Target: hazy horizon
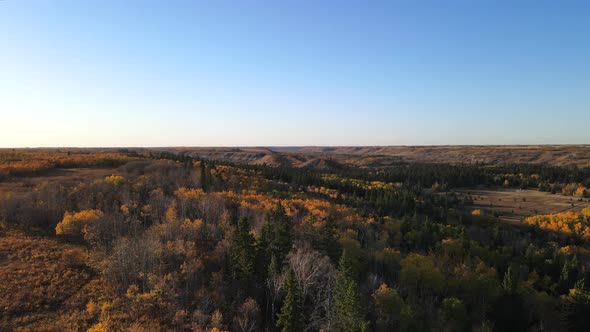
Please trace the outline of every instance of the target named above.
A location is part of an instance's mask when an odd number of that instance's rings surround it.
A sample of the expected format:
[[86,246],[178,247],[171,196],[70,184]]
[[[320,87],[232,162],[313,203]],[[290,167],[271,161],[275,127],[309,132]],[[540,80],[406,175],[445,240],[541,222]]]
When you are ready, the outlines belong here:
[[4,147],[0,146],[0,149],[91,149],[147,149],[194,149],[239,148],[250,149],[263,148],[273,150],[311,148],[346,148],[350,147],[354,148],[363,147],[367,148],[410,147],[422,147],[426,148],[431,147],[520,147],[549,147],[553,146],[560,147],[590,147],[590,143],[575,143],[553,144],[549,143],[547,144],[426,144],[372,145],[213,145],[209,146],[191,145],[180,145],[140,146],[129,146],[125,145],[115,146],[102,146],[98,145],[94,146],[24,146]]
[[0,111],[0,147],[224,147],[503,145],[578,145],[590,143],[590,93],[590,26],[587,21],[590,4],[580,1],[560,3],[546,1],[481,3],[456,1],[441,4],[427,0],[419,3],[391,2],[351,3],[334,2],[233,2],[151,1],[52,2],[0,0],[0,43],[5,46],[0,54]]

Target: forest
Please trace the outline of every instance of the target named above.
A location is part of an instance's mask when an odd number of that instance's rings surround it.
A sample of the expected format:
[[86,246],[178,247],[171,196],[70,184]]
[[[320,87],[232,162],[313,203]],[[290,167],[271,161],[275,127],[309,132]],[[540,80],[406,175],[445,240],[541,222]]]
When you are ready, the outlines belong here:
[[[228,159],[207,159],[176,151],[152,149],[57,149],[37,150],[0,150],[0,330],[8,331],[340,331],[590,331],[590,168],[520,163],[446,163],[397,161],[383,166],[337,163],[328,158],[321,168],[242,163]],[[571,208],[548,214],[532,214],[510,224],[493,213],[472,207],[479,197],[455,192],[478,188],[512,191],[533,190],[571,199]]]

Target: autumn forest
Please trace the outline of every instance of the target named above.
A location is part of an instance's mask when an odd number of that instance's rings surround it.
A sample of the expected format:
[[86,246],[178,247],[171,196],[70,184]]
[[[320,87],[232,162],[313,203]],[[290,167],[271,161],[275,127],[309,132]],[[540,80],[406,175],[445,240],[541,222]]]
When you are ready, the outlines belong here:
[[[323,163],[307,163],[305,167],[281,164],[238,162],[229,158],[207,159],[182,151],[149,149],[4,149],[0,154],[0,330],[179,331],[580,331],[589,330],[590,298],[590,249],[590,168],[531,164],[441,163],[390,161],[379,166],[354,164],[355,157],[322,156]],[[518,208],[526,210],[526,195],[542,195],[544,202],[563,198],[564,206],[551,213],[518,213]],[[521,200],[503,196],[488,203],[476,189],[505,195],[526,193]],[[511,220],[507,211],[494,209],[506,200],[517,210]],[[307,158],[293,151],[288,158]]]

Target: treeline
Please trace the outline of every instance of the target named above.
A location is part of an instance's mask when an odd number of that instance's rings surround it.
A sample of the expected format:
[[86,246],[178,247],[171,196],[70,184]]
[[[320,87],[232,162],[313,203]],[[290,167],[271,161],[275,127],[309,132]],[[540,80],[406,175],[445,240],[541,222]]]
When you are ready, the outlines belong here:
[[251,165],[239,166],[260,172],[266,176],[276,180],[304,185],[321,185],[322,174],[336,174],[341,178],[362,180],[370,182],[377,181],[388,183],[401,183],[410,186],[418,186],[426,188],[430,188],[437,185],[444,189],[482,185],[504,185],[507,180],[510,187],[527,188],[538,188],[548,184],[555,184],[566,185],[572,183],[579,183],[586,187],[590,187],[590,168],[563,167],[528,164],[511,164],[493,165],[461,164],[457,165],[429,163],[400,163],[396,165],[378,169],[364,169],[348,167],[334,173],[330,171],[322,170]]
[[362,203],[369,203],[370,211],[380,215],[389,215],[398,217],[420,213],[440,215],[459,201],[454,195],[430,195],[430,189],[435,192],[444,192],[453,188],[484,186],[499,186],[524,189],[533,189],[587,198],[590,197],[590,169],[569,168],[550,166],[522,164],[496,165],[464,165],[405,163],[379,170],[346,168],[335,173],[329,171],[267,166],[238,166],[260,174],[270,179],[296,185],[305,188],[310,186],[334,189],[339,193],[338,202],[345,201],[360,207],[358,198],[362,198]]

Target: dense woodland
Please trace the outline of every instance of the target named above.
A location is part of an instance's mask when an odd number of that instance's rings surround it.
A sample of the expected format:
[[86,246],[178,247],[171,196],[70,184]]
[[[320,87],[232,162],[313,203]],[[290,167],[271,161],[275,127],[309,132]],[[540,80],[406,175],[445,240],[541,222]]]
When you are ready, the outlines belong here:
[[[0,152],[0,186],[33,177],[38,182],[29,188],[0,189],[0,330],[185,331],[590,331],[590,250],[590,210],[530,216],[518,224],[506,224],[494,216],[467,210],[471,199],[451,191],[455,188],[495,187],[536,189],[587,201],[590,194],[590,169],[520,164],[444,164],[400,163],[380,168],[334,164],[324,170],[237,164],[222,161],[200,160],[173,153],[127,150],[100,152],[73,151],[17,151]],[[47,180],[53,172],[73,168],[112,169],[111,175],[79,180]]]

